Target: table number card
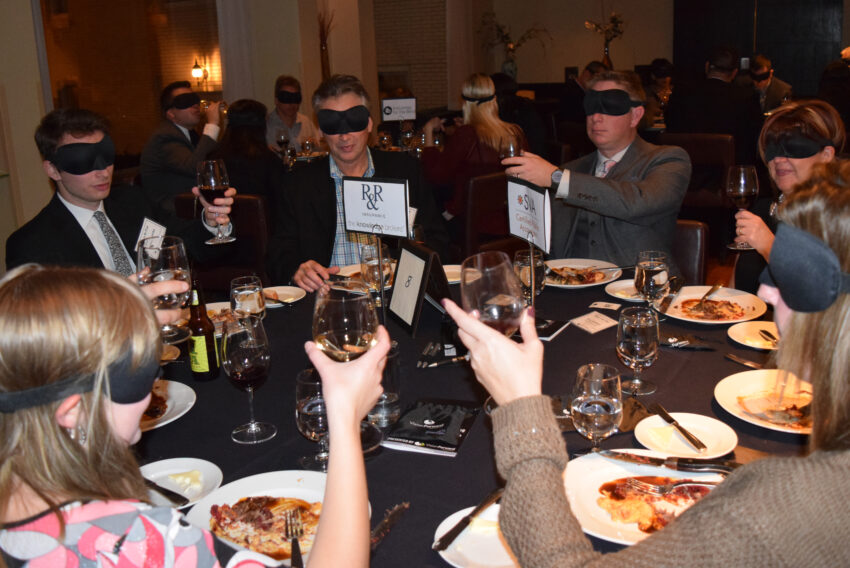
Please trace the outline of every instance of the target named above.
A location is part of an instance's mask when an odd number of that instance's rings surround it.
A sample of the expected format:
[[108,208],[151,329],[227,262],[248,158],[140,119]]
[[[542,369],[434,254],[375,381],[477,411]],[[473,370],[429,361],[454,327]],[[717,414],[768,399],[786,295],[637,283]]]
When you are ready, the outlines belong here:
[[594,334],[600,331],[617,325],[617,321],[597,311],[593,311],[589,313],[575,318],[571,320],[572,324],[592,334]]
[[518,178],[508,177],[508,202],[509,229],[511,234],[527,241],[548,253],[550,248],[551,238],[551,206],[548,192],[544,189]]
[[382,118],[385,121],[391,121],[416,120],[416,97],[409,98],[386,98],[381,100]]
[[346,230],[379,235],[407,238],[409,234],[408,200],[408,187],[407,180],[347,177],[343,178],[342,195]]
[[424,298],[428,297],[429,301],[442,310],[439,301],[445,297],[450,297],[450,292],[443,268],[438,256],[434,251],[407,240],[402,246],[396,269],[389,308],[390,313],[398,323],[415,337]]

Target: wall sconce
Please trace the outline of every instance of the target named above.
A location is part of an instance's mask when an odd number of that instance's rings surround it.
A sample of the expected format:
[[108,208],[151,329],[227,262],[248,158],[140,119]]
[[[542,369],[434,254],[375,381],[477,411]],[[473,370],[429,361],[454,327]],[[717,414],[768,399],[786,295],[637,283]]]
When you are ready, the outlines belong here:
[[200,87],[202,82],[208,80],[208,72],[206,68],[201,67],[198,63],[196,59],[192,68],[191,73],[192,77],[197,80],[197,86]]

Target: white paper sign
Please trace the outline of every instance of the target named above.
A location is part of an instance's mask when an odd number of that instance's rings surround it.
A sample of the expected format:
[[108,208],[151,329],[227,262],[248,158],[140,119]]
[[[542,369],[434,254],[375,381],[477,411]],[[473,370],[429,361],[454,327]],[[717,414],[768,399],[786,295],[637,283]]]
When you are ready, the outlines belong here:
[[532,243],[546,253],[550,251],[551,233],[551,206],[548,192],[531,185],[527,185],[520,180],[508,177],[508,203],[509,229],[511,234]]
[[344,177],[342,191],[345,222],[345,230],[405,238],[409,236],[408,215],[408,191],[407,180],[395,180],[372,178],[362,178]]
[[425,261],[417,257],[406,250],[402,248],[396,275],[397,279],[393,288],[393,292],[389,308],[408,324],[412,325],[416,310],[419,291],[422,280],[425,276]]
[[412,97],[410,98],[387,98],[381,100],[382,118],[385,121],[416,120],[416,99]]
[[575,318],[571,320],[572,324],[592,334],[616,325],[619,323],[615,320],[607,316],[596,311],[593,311],[589,313]]
[[166,227],[146,217],[145,217],[136,242],[134,250],[138,252],[139,245],[142,240],[152,237],[160,237],[159,243],[153,246],[161,246],[162,239],[160,239],[166,235]]

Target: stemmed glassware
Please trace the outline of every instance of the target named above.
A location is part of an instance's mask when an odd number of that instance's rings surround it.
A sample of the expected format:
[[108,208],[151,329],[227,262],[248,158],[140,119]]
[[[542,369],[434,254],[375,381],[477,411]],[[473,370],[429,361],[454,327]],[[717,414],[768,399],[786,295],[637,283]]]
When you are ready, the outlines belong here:
[[509,257],[504,252],[492,251],[476,254],[464,260],[461,269],[461,296],[463,309],[468,312],[477,311],[482,322],[510,337],[518,329],[525,306],[521,284],[515,273]]
[[[215,198],[223,198],[229,186],[229,179],[223,159],[216,160],[207,160],[199,162],[196,170],[197,176],[197,185],[204,199],[212,205]],[[216,233],[215,237],[206,241],[207,245],[215,245],[227,243],[235,241],[234,237],[223,235],[223,225],[217,225]]]
[[634,284],[636,289],[650,305],[662,298],[668,289],[669,269],[667,255],[658,251],[642,251],[638,253],[635,265],[635,275]]
[[640,375],[643,369],[652,365],[657,358],[659,341],[658,334],[658,322],[655,312],[649,307],[633,307],[624,309],[620,313],[617,331],[617,343],[616,350],[620,360],[634,371],[633,377],[622,382],[622,393],[637,395],[646,395],[655,392],[657,387],[654,383],[643,380]]
[[501,139],[500,143],[499,158],[503,159],[511,157],[515,157],[520,155],[520,148],[515,136],[508,136]]
[[376,335],[379,324],[376,310],[368,289],[365,285],[348,282],[344,288],[330,284],[323,287],[317,292],[314,310],[312,327],[313,339],[319,348],[332,359],[343,362],[355,359],[364,353],[376,343]]
[[315,144],[314,140],[310,138],[306,138],[302,143],[302,154],[307,157],[311,156],[314,150]]
[[234,429],[230,436],[236,443],[247,444],[254,444],[268,440],[276,436],[277,430],[273,424],[255,421],[253,401],[255,390],[264,384],[268,376],[270,364],[270,356],[268,340],[261,319],[256,316],[244,316],[225,321],[221,347],[221,364],[233,385],[242,390],[248,392],[250,421]]
[[611,366],[597,363],[590,363],[579,368],[572,396],[571,413],[576,430],[584,437],[591,441],[591,452],[599,451],[601,441],[616,432],[622,420],[623,406],[619,372]]
[[311,368],[299,372],[296,378],[296,389],[295,393],[296,405],[295,413],[297,426],[300,433],[310,441],[319,443],[319,449],[317,453],[299,458],[298,463],[304,468],[309,470],[326,471],[329,452],[328,427],[325,402],[323,397],[321,381],[317,371]]
[[384,286],[390,286],[392,282],[393,271],[392,270],[392,260],[386,246],[382,245],[380,253],[377,245],[371,245],[365,244],[360,246],[360,257],[361,277],[365,284],[372,290],[377,292],[376,301],[376,305],[380,305],[381,272],[383,269],[383,282]]
[[239,317],[247,315],[255,315],[263,319],[266,315],[265,302],[262,290],[262,283],[259,277],[253,275],[235,278],[231,281],[230,292],[230,300],[232,312]]
[[[159,281],[174,280],[180,280],[191,284],[191,277],[190,266],[183,241],[179,237],[167,236],[146,238],[139,243],[137,259],[138,279],[140,284],[146,284]],[[153,301],[155,309],[177,309],[187,306],[190,291],[178,294],[167,294],[156,297]],[[174,344],[185,340],[191,335],[187,329],[168,324],[161,326],[161,334],[163,342],[167,344]]]
[[390,134],[385,132],[380,132],[378,139],[378,144],[380,149],[388,152],[392,145],[392,138]]
[[516,252],[514,256],[514,270],[520,281],[523,295],[528,306],[532,305],[532,294],[531,283],[532,267],[533,265],[534,287],[533,295],[536,296],[540,294],[544,288],[545,284],[545,265],[542,251],[535,249],[533,255],[533,262],[532,255],[528,249],[523,249]]
[[[742,166],[734,166],[730,167],[727,173],[725,191],[727,197],[731,199],[735,206],[740,210],[745,210],[751,207],[758,195],[759,191],[758,178],[755,167],[751,165],[746,165]],[[727,245],[729,249],[742,251],[754,249],[749,243],[738,243],[734,242]]]
[[283,154],[289,146],[289,140],[288,135],[286,131],[282,129],[278,129],[276,132],[276,136],[275,140],[280,150],[281,154]]

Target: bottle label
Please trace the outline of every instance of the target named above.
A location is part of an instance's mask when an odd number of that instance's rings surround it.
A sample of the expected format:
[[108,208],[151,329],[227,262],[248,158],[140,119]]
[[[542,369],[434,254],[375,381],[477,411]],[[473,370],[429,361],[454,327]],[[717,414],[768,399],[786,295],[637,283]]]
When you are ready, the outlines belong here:
[[193,289],[191,292],[191,300],[190,305],[193,306],[198,306],[199,302],[197,290]]
[[210,371],[207,353],[205,336],[194,336],[190,337],[190,360],[191,370],[194,372],[202,373]]

